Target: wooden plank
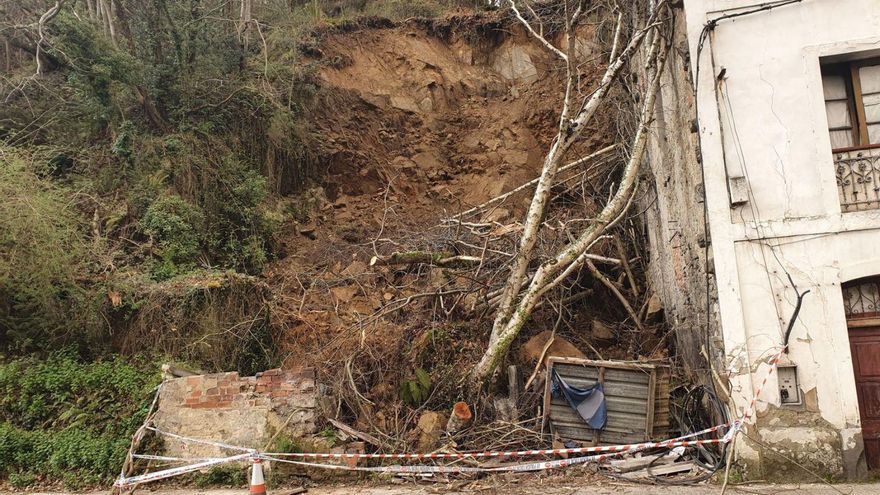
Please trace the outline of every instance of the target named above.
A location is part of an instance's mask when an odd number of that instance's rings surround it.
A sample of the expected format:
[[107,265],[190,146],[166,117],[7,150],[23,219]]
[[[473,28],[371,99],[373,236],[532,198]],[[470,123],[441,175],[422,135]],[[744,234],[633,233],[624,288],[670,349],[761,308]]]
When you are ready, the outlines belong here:
[[[642,373],[633,373],[633,370],[617,370],[608,368],[604,368],[604,381],[615,381],[636,384],[648,385],[650,378],[650,372]],[[592,367],[584,367],[568,365],[556,365],[557,372],[564,378],[571,377],[575,377],[583,379],[590,379],[594,381],[598,381],[599,373],[599,369]]]
[[[606,407],[609,413],[613,412],[626,413],[634,413],[643,416],[647,413],[647,402],[643,399],[632,399],[621,397],[606,397]],[[566,400],[561,397],[551,399],[551,417],[558,406],[559,409],[568,409],[573,414],[577,414],[570,406]]]
[[329,422],[338,429],[350,436],[358,438],[380,448],[386,446],[379,440],[373,436],[359,431],[343,423],[328,417],[327,420]]
[[[619,413],[614,415],[613,421],[610,414],[606,423],[605,430],[632,431],[640,431],[644,433],[644,415]],[[551,414],[550,419],[555,424],[564,423],[589,429],[589,427],[577,413],[570,409],[566,411],[562,408],[558,412],[555,409]]]
[[[623,382],[612,382],[606,381],[604,388],[606,398],[615,396],[637,398],[643,401],[647,400],[649,393],[648,387],[631,384]],[[596,384],[595,380],[592,381],[579,379],[561,375],[562,379],[568,384],[574,387],[581,388],[587,388]]]
[[574,358],[551,356],[548,361],[552,360],[553,364],[569,364],[581,366],[604,367],[611,369],[625,369],[645,372],[643,370],[655,368],[656,365],[648,363],[639,363],[612,361],[603,361]]
[[621,475],[624,479],[641,479],[648,478],[652,476],[658,476],[667,475],[691,471],[696,467],[694,463],[690,461],[686,461],[662,466],[653,467]]
[[[588,443],[593,441],[593,430],[585,429],[562,424],[553,426],[554,432],[562,439]],[[610,445],[637,443],[643,441],[643,432],[631,433],[633,432],[622,432],[606,430],[602,434],[602,443]]]
[[651,438],[657,440],[662,440],[671,437],[670,402],[670,392],[671,388],[670,379],[671,369],[667,366],[658,366],[656,369],[657,374],[655,392],[655,398],[654,421]]
[[851,74],[851,78],[853,89],[853,98],[855,105],[860,142],[857,144],[862,145],[866,145],[870,143],[866,121],[866,116],[862,94],[859,72],[857,66],[853,65],[850,66]]
[[653,432],[654,411],[656,386],[656,370],[651,370],[648,390],[649,396],[647,402],[648,408],[646,412],[646,417],[647,421],[645,429],[645,434],[647,439],[650,439]]
[[679,454],[669,452],[664,454],[650,455],[639,457],[623,459],[612,459],[608,464],[611,468],[618,472],[628,472],[645,468],[652,463],[655,468],[673,463],[679,456]]

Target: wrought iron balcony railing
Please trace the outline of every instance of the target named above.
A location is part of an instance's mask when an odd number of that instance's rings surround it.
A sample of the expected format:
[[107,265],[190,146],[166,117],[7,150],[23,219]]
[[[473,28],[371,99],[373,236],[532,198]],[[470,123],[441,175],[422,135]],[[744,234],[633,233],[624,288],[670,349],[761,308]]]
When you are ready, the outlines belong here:
[[876,209],[880,208],[880,145],[861,148],[853,148],[834,151],[834,160],[841,207],[844,212]]

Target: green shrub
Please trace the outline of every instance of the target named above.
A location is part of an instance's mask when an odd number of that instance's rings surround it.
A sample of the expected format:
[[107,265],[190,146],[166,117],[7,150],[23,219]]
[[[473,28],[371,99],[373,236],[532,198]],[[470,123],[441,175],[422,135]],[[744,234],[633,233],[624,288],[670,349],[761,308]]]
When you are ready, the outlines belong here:
[[96,323],[98,315],[94,302],[81,281],[87,269],[88,252],[84,240],[84,229],[64,192],[50,181],[35,174],[29,157],[5,152],[0,169],[0,275],[0,349],[27,351],[46,348],[64,341],[88,340],[91,335],[84,335],[90,329],[101,329]]
[[70,488],[78,488],[108,482],[118,473],[134,430],[142,423],[152,397],[150,392],[159,380],[158,372],[147,372],[147,365],[123,361],[119,358],[88,362],[81,361],[72,350],[41,357],[20,358],[0,365],[0,477],[5,476],[13,486],[29,486],[37,481],[62,481]]
[[269,256],[271,240],[278,226],[267,212],[265,201],[268,195],[267,180],[243,162],[232,158],[226,158],[217,167],[215,178],[216,182],[201,190],[202,205],[206,215],[207,238],[209,249],[216,262],[223,266],[237,269],[246,273],[256,274],[261,272]]
[[72,350],[55,352],[46,357],[31,357],[16,359],[0,366],[0,420],[25,429],[87,429],[109,434],[125,436],[143,420],[135,417],[143,399],[158,381],[158,373],[145,371],[147,365],[124,361],[119,357],[90,362],[83,362]]
[[33,484],[38,478],[45,481],[60,480],[70,488],[80,488],[110,481],[117,475],[124,459],[129,442],[127,438],[98,434],[85,430],[72,429],[59,432],[49,431],[31,431],[22,429],[5,422],[0,422],[0,474],[6,475],[12,484]]
[[428,398],[433,385],[430,375],[422,368],[416,368],[414,375],[400,382],[400,397],[404,402],[413,407],[417,407],[423,404]]
[[158,243],[161,262],[155,265],[151,271],[157,279],[163,280],[178,274],[190,271],[196,267],[197,259],[201,251],[202,237],[204,229],[204,216],[198,208],[176,195],[170,195],[156,200],[150,205],[141,221],[141,229]]

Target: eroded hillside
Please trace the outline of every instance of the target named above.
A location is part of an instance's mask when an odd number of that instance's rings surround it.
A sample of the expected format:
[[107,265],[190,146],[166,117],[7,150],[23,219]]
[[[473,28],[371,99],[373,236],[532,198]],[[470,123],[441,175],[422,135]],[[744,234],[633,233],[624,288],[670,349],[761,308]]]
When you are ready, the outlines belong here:
[[[328,165],[326,176],[303,196],[309,212],[284,234],[286,257],[270,267],[268,279],[275,292],[272,315],[286,349],[286,366],[317,364],[343,406],[359,418],[387,418],[390,413],[379,409],[399,407],[399,385],[421,369],[430,370],[435,387],[430,402],[444,405],[460,395],[462,379],[485,345],[493,314],[488,300],[503,277],[497,267],[514,252],[519,223],[532,195],[526,190],[452,224],[443,221],[536,178],[556,130],[563,82],[557,63],[525,33],[491,16],[464,16],[435,21],[373,26],[368,23],[321,33],[320,44],[309,51],[313,60],[320,63],[318,99],[310,118],[316,132],[316,152]],[[598,296],[568,313],[562,329],[555,311],[540,312],[521,340],[554,327],[583,349],[607,347],[603,357],[649,354],[658,340],[648,335],[634,347],[627,334],[617,334],[613,322],[621,318],[605,296]],[[486,263],[467,267],[417,263],[381,263],[391,253],[413,250],[484,258]],[[572,157],[587,155],[613,142],[618,126],[608,113],[594,119]],[[596,208],[589,196],[568,190],[563,180],[557,198],[564,215],[575,216]],[[614,179],[608,168],[593,164],[594,188],[599,191]],[[600,67],[601,48],[584,43],[578,46]],[[593,319],[612,321],[601,336],[590,335]],[[380,424],[359,424],[367,430],[395,429],[383,419]],[[516,360],[530,367],[528,354]],[[493,272],[487,286],[480,278]],[[583,87],[588,90],[593,81],[584,78]],[[486,248],[491,237],[494,249]]]

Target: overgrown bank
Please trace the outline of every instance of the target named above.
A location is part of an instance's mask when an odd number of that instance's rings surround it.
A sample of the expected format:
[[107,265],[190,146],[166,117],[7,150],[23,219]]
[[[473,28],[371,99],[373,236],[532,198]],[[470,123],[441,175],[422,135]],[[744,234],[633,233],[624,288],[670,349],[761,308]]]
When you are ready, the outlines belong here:
[[291,254],[280,241],[295,222],[307,223],[316,201],[298,194],[320,181],[328,165],[318,154],[309,114],[321,90],[315,71],[334,60],[308,58],[322,30],[346,29],[361,15],[398,19],[435,16],[469,2],[437,1],[354,1],[314,2],[267,2],[255,5],[250,20],[233,21],[240,13],[227,2],[144,1],[118,2],[111,18],[88,7],[95,3],[68,1],[45,20],[39,37],[36,23],[55,3],[31,0],[0,6],[6,52],[0,91],[4,100],[0,114],[0,406],[0,476],[16,486],[62,481],[73,488],[106,483],[117,471],[130,435],[143,416],[142,406],[155,382],[159,360],[173,359],[207,371],[238,370],[247,375],[282,362],[270,310],[273,291],[261,276],[268,264]]
[[[413,431],[422,411],[443,410],[466,395],[462,381],[484,350],[507,267],[516,248],[531,189],[486,206],[487,201],[534,179],[556,134],[564,84],[558,61],[518,27],[508,12],[450,14],[434,21],[410,15],[435,15],[454,2],[412,2],[325,2],[326,13],[315,14],[310,2],[265,2],[250,19],[231,23],[227,4],[163,2],[165,11],[137,10],[114,35],[88,17],[63,10],[46,28],[55,65],[31,85],[32,65],[17,66],[20,85],[5,88],[12,106],[3,118],[3,155],[12,167],[9,214],[1,291],[11,303],[1,315],[7,353],[47,355],[61,346],[73,346],[87,362],[113,354],[182,360],[208,371],[235,369],[246,375],[274,365],[317,367],[334,398],[336,417],[387,440],[388,450],[430,450]],[[541,359],[528,350],[531,339],[554,334],[599,358],[662,359],[668,354],[662,324],[642,284],[637,231],[625,217],[618,245],[604,237],[594,246],[598,269],[568,271],[532,314],[510,361],[530,371]],[[616,108],[586,123],[570,154],[584,166],[566,169],[550,192],[544,232],[537,244],[534,266],[551,256],[599,212],[618,183],[626,151],[620,143],[633,134],[631,116],[622,113],[639,99],[637,81],[624,72],[606,104]],[[614,30],[599,8],[584,27],[577,93],[587,95],[596,88],[609,56]],[[480,405],[478,421],[515,420],[534,411],[540,395],[535,386],[513,412],[492,403]],[[491,436],[474,434],[461,447],[483,448]],[[352,20],[352,12],[385,14],[399,21],[374,17]],[[638,308],[638,314],[619,303],[626,297]],[[29,239],[31,223],[44,231]],[[558,26],[548,26],[548,34],[559,37]],[[28,208],[34,197],[45,206]],[[61,473],[45,469],[46,480]]]
[[0,474],[14,487],[18,488],[60,480],[69,488],[80,488],[111,482],[122,464],[130,437],[143,421],[152,398],[151,392],[159,381],[159,374],[149,361],[136,358],[125,359],[109,356],[96,360],[83,360],[73,351],[58,351],[42,358],[30,357],[7,360],[0,364]]

